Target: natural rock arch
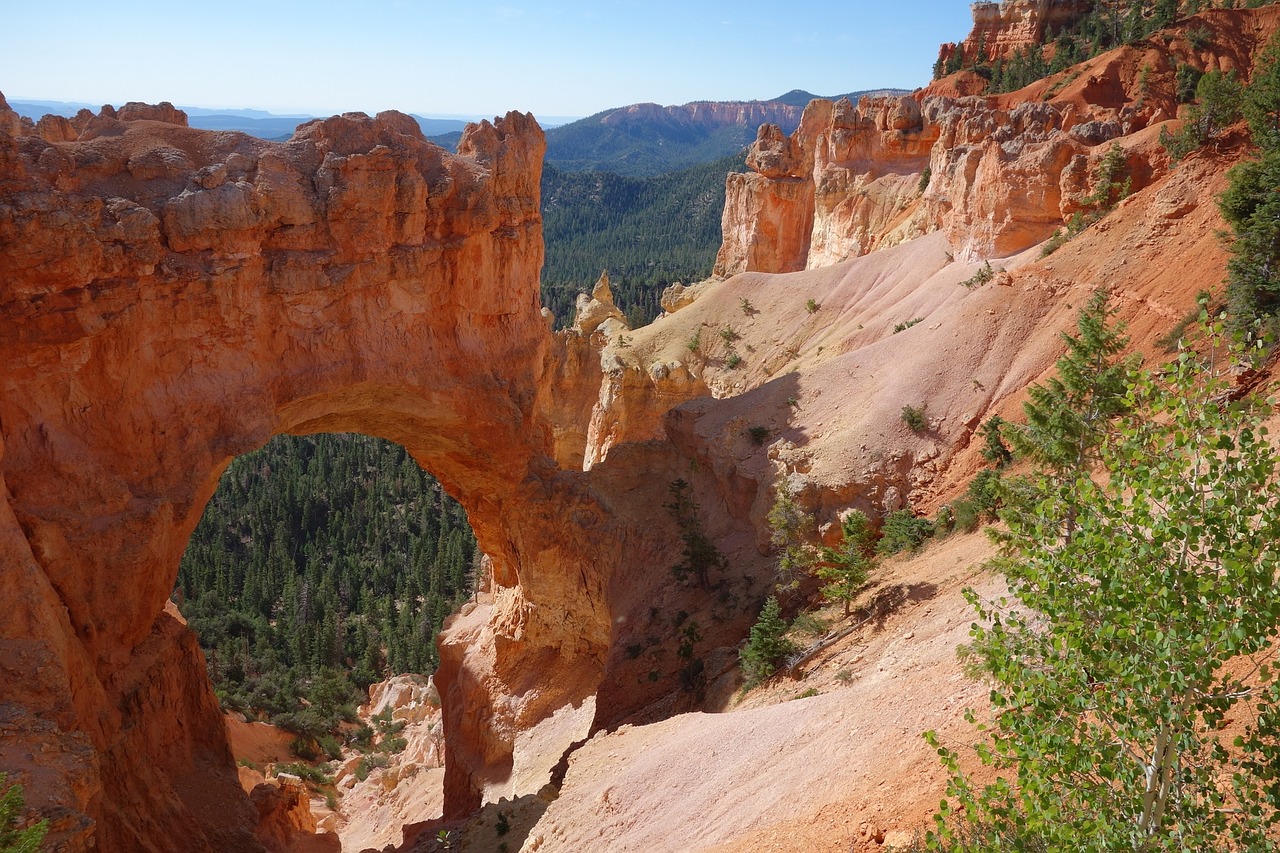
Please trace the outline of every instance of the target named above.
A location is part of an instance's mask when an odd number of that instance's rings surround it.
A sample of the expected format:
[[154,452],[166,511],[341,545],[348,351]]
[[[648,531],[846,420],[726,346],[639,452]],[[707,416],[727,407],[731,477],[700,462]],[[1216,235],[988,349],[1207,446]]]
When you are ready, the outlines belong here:
[[0,658],[6,695],[0,699],[0,765],[27,780],[28,803],[54,816],[53,833],[73,848],[163,850],[179,837],[187,850],[254,848],[217,708],[197,648],[167,600],[182,552],[226,464],[281,432],[355,431],[398,441],[462,503],[494,568],[494,601],[486,617],[443,645],[440,677],[449,741],[446,810],[465,812],[510,769],[513,733],[595,692],[609,661],[611,571],[624,547],[634,554],[662,548],[651,534],[599,537],[609,518],[572,462],[600,375],[570,376],[539,309],[537,283],[543,254],[537,196],[544,137],[531,117],[515,113],[468,128],[455,157],[423,140],[413,120],[401,114],[351,115],[310,122],[285,144],[192,130],[172,107],[134,106],[24,127],[0,100],[0,548],[5,604],[0,616]]

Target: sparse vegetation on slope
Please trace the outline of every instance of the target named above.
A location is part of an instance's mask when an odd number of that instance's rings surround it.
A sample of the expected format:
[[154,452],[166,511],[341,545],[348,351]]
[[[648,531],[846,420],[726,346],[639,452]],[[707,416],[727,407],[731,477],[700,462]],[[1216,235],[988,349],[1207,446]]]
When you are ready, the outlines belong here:
[[[1025,45],[1006,58],[992,59],[987,45],[981,42],[967,55],[960,43],[944,58],[940,57],[934,67],[934,79],[963,70],[971,70],[987,80],[989,94],[1014,92],[1049,75],[1058,73],[1115,47],[1140,41],[1180,19],[1210,8],[1257,7],[1267,5],[1275,0],[1246,0],[1242,3],[1207,0],[1093,0],[1084,13],[1057,32],[1046,32],[1043,45]],[[1192,29],[1188,34],[1194,50],[1205,48],[1206,34]]]
[[41,847],[48,828],[48,820],[43,820],[28,826],[21,826],[22,814],[25,802],[21,784],[7,785],[6,775],[0,772],[0,853],[36,853]]

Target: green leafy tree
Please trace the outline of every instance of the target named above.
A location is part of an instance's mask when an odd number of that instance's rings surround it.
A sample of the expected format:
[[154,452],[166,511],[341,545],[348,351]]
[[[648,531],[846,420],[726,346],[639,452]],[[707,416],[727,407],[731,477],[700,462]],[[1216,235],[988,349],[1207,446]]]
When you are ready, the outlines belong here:
[[794,587],[801,577],[810,571],[818,555],[814,547],[810,543],[814,528],[814,517],[798,505],[786,481],[778,483],[774,503],[767,516],[772,544],[777,553],[777,575],[785,587]]
[[876,534],[869,518],[862,511],[852,510],[841,519],[842,541],[837,547],[825,547],[821,549],[822,559],[815,567],[814,572],[824,583],[821,593],[829,600],[843,602],[845,618],[850,615],[852,602],[858,592],[866,583],[874,567],[876,556]]
[[[952,774],[948,790],[959,809],[944,805],[927,840],[931,850],[1185,851],[1274,849],[1280,804],[1280,687],[1276,679],[1274,642],[1280,631],[1280,601],[1275,584],[1280,562],[1280,501],[1274,452],[1260,423],[1268,410],[1255,400],[1231,401],[1226,388],[1193,353],[1185,352],[1161,374],[1138,374],[1114,429],[1097,445],[1098,477],[1079,477],[1045,466],[1035,502],[1003,515],[1008,527],[996,566],[1008,579],[1010,597],[990,604],[967,592],[982,621],[973,628],[973,648],[991,679],[994,717],[976,750],[978,759],[996,772],[995,781],[980,785],[959,770],[958,754],[928,734]],[[1074,536],[1061,536],[1063,476],[1077,493]],[[1229,718],[1243,724],[1234,738],[1222,731]]]
[[748,689],[759,684],[773,675],[786,657],[795,651],[795,646],[785,636],[788,627],[781,615],[781,607],[776,597],[770,596],[763,607],[760,615],[740,653],[740,662]]
[[0,853],[36,853],[40,848],[48,828],[48,822],[44,820],[26,827],[21,827],[22,815],[25,805],[22,786],[18,784],[6,787],[6,775],[0,773],[0,819]]

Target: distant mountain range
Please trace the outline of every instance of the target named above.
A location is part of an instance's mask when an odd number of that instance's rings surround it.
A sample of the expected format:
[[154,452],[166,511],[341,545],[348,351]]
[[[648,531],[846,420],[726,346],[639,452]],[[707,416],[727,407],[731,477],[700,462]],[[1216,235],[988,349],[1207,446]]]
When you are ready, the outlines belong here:
[[[690,167],[736,153],[754,141],[761,123],[777,124],[788,134],[798,126],[804,107],[817,96],[802,90],[793,90],[771,100],[724,102],[700,101],[677,106],[664,106],[648,103],[615,108],[547,131],[547,162],[569,171],[600,170],[633,177],[658,175]],[[877,89],[821,97],[858,99],[867,94],[907,94],[907,89]]]
[[[797,127],[805,106],[817,96],[798,89],[767,100],[743,101],[698,101],[676,106],[641,103],[602,111],[592,116],[557,125],[569,117],[539,118],[547,132],[547,162],[565,171],[602,171],[630,177],[649,177],[687,169],[738,153],[753,141],[762,122],[776,124],[789,134]],[[299,124],[318,117],[304,114],[280,115],[257,109],[214,109],[182,105],[191,126],[209,130],[238,131],[269,140],[288,139]],[[436,117],[413,115],[427,138],[453,151],[468,120],[462,116]],[[101,106],[86,103],[43,100],[10,100],[12,109],[35,120],[48,113],[73,117],[81,108],[97,112]],[[902,89],[877,89],[821,97],[857,99],[867,94],[906,94]]]

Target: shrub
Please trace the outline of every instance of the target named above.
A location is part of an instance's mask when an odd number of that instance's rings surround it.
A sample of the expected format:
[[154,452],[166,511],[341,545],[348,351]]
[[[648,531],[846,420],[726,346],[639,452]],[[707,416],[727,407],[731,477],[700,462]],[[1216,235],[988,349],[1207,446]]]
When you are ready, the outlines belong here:
[[1067,242],[1072,236],[1067,229],[1058,229],[1041,248],[1041,258],[1049,256]]
[[686,344],[686,347],[691,353],[698,352],[701,346],[701,328],[699,328]]
[[1001,477],[998,471],[994,469],[984,469],[978,473],[970,483],[967,490],[966,496],[980,515],[989,520],[995,520],[997,511],[1000,505],[1000,487]]
[[819,310],[820,306],[814,299],[811,298],[806,301],[806,308],[807,312],[811,314],[815,313]]
[[1189,64],[1179,64],[1176,71],[1176,95],[1179,103],[1189,103],[1194,100],[1196,89],[1203,72]]
[[1132,179],[1129,175],[1125,151],[1118,143],[1112,143],[1094,171],[1093,176],[1094,188],[1093,192],[1081,200],[1081,204],[1093,209],[1094,213],[1088,222],[1094,221],[1111,210],[1122,200],[1130,194],[1132,187]]
[[921,174],[917,187],[917,191],[919,194],[923,194],[927,188],[931,180],[931,167],[927,165]]
[[294,739],[290,744],[290,751],[293,755],[306,761],[316,761],[319,757],[320,753],[314,740],[308,737],[300,737]]
[[725,361],[726,367],[730,369],[736,369],[742,364],[742,358],[737,352],[730,352]]
[[749,316],[755,312],[755,310],[752,303],[745,297],[740,300],[740,308],[743,314]]
[[950,535],[955,529],[955,515],[953,507],[949,504],[940,507],[936,516],[933,521],[935,538],[944,538]]
[[877,546],[877,552],[883,555],[890,555],[905,550],[915,551],[928,539],[933,536],[934,530],[933,524],[927,519],[915,517],[907,508],[890,513],[882,525],[881,538]]
[[996,273],[987,260],[983,266],[971,277],[961,282],[962,285],[968,289],[973,289],[981,286],[993,280]]
[[1243,88],[1236,80],[1233,72],[1224,73],[1212,71],[1201,76],[1196,87],[1196,104],[1187,110],[1186,117],[1182,127],[1176,134],[1170,134],[1162,128],[1160,140],[1173,160],[1177,161],[1219,135],[1226,128],[1242,116]]
[[985,444],[981,451],[983,458],[998,468],[1003,468],[1012,462],[1013,454],[1003,440],[1002,431],[1005,422],[1003,418],[998,415],[993,415],[980,427],[980,432],[984,439]]
[[727,562],[703,531],[698,515],[698,506],[693,498],[689,484],[682,479],[678,479],[669,485],[671,501],[663,506],[678,526],[683,545],[682,562],[672,567],[673,573],[680,582],[692,576],[703,589],[710,589],[710,572],[715,568],[727,569]]
[[277,765],[275,771],[276,777],[283,773],[296,776],[311,786],[320,787],[332,785],[334,780],[323,768],[310,766],[302,763],[295,762]]
[[341,746],[336,737],[329,735],[324,735],[317,740],[317,744],[320,750],[331,760],[340,758],[342,754]]
[[917,317],[895,325],[893,332],[895,334],[910,328],[913,326],[923,322],[924,317]]
[[754,444],[761,445],[770,437],[770,431],[767,427],[760,425],[749,427],[747,431]]
[[731,345],[741,337],[730,325],[720,330],[720,335],[727,345]]
[[964,498],[953,502],[952,509],[955,530],[966,533],[971,533],[977,529],[981,521],[981,512],[970,499]]
[[927,427],[927,422],[926,407],[923,405],[919,406],[903,405],[901,412],[901,419],[906,426],[913,432],[918,434],[924,432]]
[[776,597],[769,596],[758,619],[740,653],[740,662],[746,682],[746,688],[750,689],[766,680],[774,674],[783,660],[795,651],[795,647],[785,636],[787,626],[781,615],[780,605]]

